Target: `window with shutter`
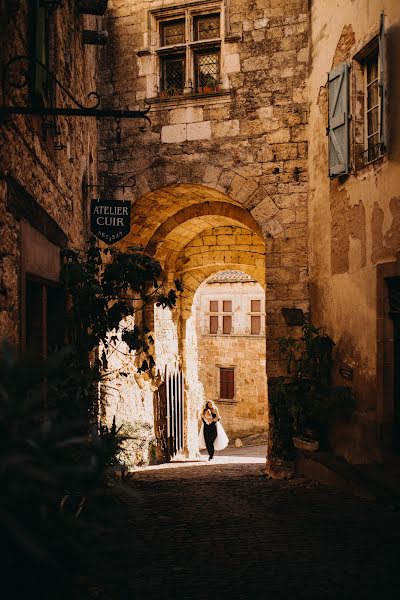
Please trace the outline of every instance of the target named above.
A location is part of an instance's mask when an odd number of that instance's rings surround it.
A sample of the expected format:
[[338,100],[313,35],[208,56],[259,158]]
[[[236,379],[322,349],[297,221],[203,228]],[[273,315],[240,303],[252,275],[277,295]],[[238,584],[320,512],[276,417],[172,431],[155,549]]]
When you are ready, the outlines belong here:
[[234,398],[234,368],[220,368],[220,398],[228,400]]
[[231,334],[232,326],[232,316],[223,315],[223,333],[226,334]]
[[212,316],[214,315],[210,316],[210,334],[217,334],[218,332],[218,316]]
[[223,303],[223,312],[232,312],[232,301],[228,300],[224,300]]
[[329,138],[329,176],[332,177],[348,174],[349,170],[349,71],[347,63],[342,63],[336,67],[329,73],[328,78],[329,121],[327,130]]
[[221,41],[223,36],[223,22],[220,11],[221,2],[203,0],[201,10],[196,6],[184,5],[171,12],[171,8],[167,9],[167,15],[163,17],[163,8],[156,18],[156,24],[158,31],[156,52],[159,56],[159,92],[161,97],[176,97],[194,93],[209,94],[221,91],[220,76]]
[[[355,152],[354,163],[356,169],[362,168],[366,165],[381,158],[386,149],[387,143],[387,133],[386,112],[385,108],[386,100],[386,45],[385,22],[384,14],[381,14],[380,33],[369,41],[354,57],[354,82],[357,100],[354,104],[354,118],[355,122],[354,131]],[[361,105],[363,110],[359,110]]]
[[386,72],[386,43],[385,20],[385,16],[382,12],[381,17],[379,40],[379,55],[380,61],[379,84],[380,106],[380,138],[381,152],[385,151],[387,147],[386,119],[385,108],[386,88],[385,84]]
[[260,316],[252,315],[251,318],[251,334],[254,335],[259,335],[261,331],[261,318]]

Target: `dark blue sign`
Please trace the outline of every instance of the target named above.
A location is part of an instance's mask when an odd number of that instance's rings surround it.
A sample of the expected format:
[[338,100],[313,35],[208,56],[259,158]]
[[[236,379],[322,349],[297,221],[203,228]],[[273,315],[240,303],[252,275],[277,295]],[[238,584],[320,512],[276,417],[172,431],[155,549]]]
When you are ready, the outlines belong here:
[[107,199],[93,199],[91,202],[91,230],[94,235],[102,241],[108,244],[112,244],[121,240],[130,232],[131,201]]

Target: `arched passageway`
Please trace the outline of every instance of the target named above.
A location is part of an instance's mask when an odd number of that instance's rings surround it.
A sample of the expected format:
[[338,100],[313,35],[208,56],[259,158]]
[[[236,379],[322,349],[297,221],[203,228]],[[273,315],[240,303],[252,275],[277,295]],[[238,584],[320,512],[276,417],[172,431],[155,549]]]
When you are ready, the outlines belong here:
[[[264,300],[269,269],[268,260],[273,266],[276,259],[267,252],[271,247],[271,237],[264,238],[264,215],[252,215],[248,209],[222,192],[196,184],[180,184],[148,192],[136,200],[133,206],[130,234],[118,244],[121,249],[139,245],[160,262],[164,270],[167,286],[178,278],[182,282],[183,290],[173,311],[154,306],[147,307],[144,312],[145,323],[153,333],[157,377],[138,376],[131,358],[128,366],[130,374],[121,382],[117,382],[118,393],[111,392],[108,414],[116,414],[117,422],[121,419],[131,421],[139,415],[141,421],[152,423],[157,420],[159,396],[157,391],[165,376],[166,368],[179,365],[185,374],[184,435],[184,450],[187,457],[197,453],[197,428],[198,410],[204,398],[204,388],[198,376],[199,361],[195,330],[191,321],[193,302],[198,288],[210,277],[227,270],[244,272],[262,287]],[[264,393],[264,407],[250,412],[253,430],[257,431],[256,420],[260,420],[259,431],[264,430],[267,419],[267,394]],[[263,345],[272,327],[263,320],[268,311],[266,301],[262,310],[263,328]],[[261,381],[266,382],[266,367],[265,358],[259,365]],[[116,369],[121,358],[115,354],[113,358]],[[257,375],[252,373],[251,377],[256,381]],[[279,310],[272,305],[272,311]]]
[[191,315],[186,321],[186,371],[192,375],[187,381],[188,395],[188,412],[191,407],[192,387],[201,385],[203,394],[203,401],[199,407],[193,406],[194,415],[192,427],[197,431],[196,409],[203,405],[205,400],[214,400],[218,406],[224,427],[231,440],[267,432],[268,425],[265,325],[265,290],[252,276],[244,272],[230,269],[221,271],[207,278],[198,288],[194,296]]

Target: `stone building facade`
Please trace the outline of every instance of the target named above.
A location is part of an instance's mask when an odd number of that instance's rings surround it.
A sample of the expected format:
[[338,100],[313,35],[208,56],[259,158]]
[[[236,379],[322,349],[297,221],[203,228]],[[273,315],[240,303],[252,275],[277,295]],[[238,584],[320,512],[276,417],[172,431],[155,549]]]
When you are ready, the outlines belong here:
[[231,439],[266,432],[268,428],[268,416],[265,329],[265,289],[248,274],[238,271],[223,271],[208,279],[200,286],[193,302],[193,310],[195,314],[199,359],[199,377],[204,389],[204,400],[211,399],[215,401],[219,409],[225,430]]
[[[399,6],[397,0],[341,1],[333,3],[322,0],[311,2],[311,39],[312,57],[309,80],[310,125],[309,168],[310,183],[309,206],[310,291],[313,321],[325,327],[336,342],[337,383],[352,385],[356,393],[357,407],[351,423],[338,427],[333,438],[334,450],[352,462],[381,461],[399,438],[400,378],[399,305],[400,195],[400,131],[398,115],[400,88],[396,71],[400,56],[399,28],[400,24]],[[336,121],[335,102],[343,118]],[[329,126],[330,137],[325,136]]]
[[[186,376],[186,448],[188,452],[196,451],[197,421],[201,395],[191,309],[195,291],[204,280],[222,269],[238,269],[248,273],[265,286],[266,337],[268,350],[267,371],[269,377],[283,374],[284,366],[279,355],[279,338],[291,332],[281,313],[282,307],[295,307],[309,313],[307,233],[307,165],[308,129],[307,73],[309,25],[308,4],[305,0],[282,1],[260,0],[248,3],[241,0],[208,1],[144,0],[137,2],[114,0],[107,13],[107,27],[110,37],[102,59],[100,91],[108,105],[148,107],[150,122],[145,128],[131,122],[123,127],[121,144],[115,144],[113,127],[102,127],[99,157],[99,177],[106,175],[121,184],[135,182],[128,194],[133,203],[131,232],[119,247],[140,244],[162,263],[168,280],[181,279],[184,289],[176,309],[161,321],[149,315],[156,341],[156,364],[161,376],[166,363],[180,362]],[[142,392],[135,387],[135,403],[145,402]],[[172,343],[162,343],[163,336]]]
[[[0,142],[1,269],[0,326],[3,335],[27,348],[29,339],[46,345],[33,326],[29,330],[30,306],[56,303],[60,247],[83,245],[87,232],[88,183],[125,186],[124,198],[132,201],[131,232],[117,247],[141,246],[159,261],[164,269],[166,287],[179,278],[184,288],[173,311],[151,306],[143,316],[155,339],[156,377],[136,374],[134,359],[114,352],[109,366],[116,369],[123,365],[129,376],[113,381],[113,391],[102,389],[106,418],[154,424],[159,390],[170,365],[180,366],[185,376],[185,453],[196,453],[197,420],[204,393],[200,370],[201,344],[192,310],[196,292],[208,278],[225,269],[247,272],[265,291],[266,374],[269,380],[286,372],[279,353],[279,338],[299,332],[285,322],[281,308],[299,308],[336,341],[337,382],[354,385],[358,406],[350,424],[336,427],[332,440],[334,451],[354,462],[379,460],[393,447],[400,414],[399,225],[400,129],[396,110],[400,95],[395,67],[400,57],[398,0],[339,0],[335,3],[324,0],[111,0],[104,18],[81,14],[80,7],[90,0],[69,0],[48,14],[41,2],[0,2],[2,32],[0,46],[3,64],[16,55],[30,53],[40,40],[32,37],[32,24],[47,13],[46,51],[40,55],[67,89],[82,103],[96,86],[105,107],[148,109],[149,122],[101,120],[98,131],[94,120],[59,118],[54,124],[29,116],[9,116],[1,123]],[[108,29],[108,43],[102,51],[84,43],[83,30]],[[26,102],[25,89],[6,89],[5,99]],[[58,88],[55,99],[58,104],[68,102]],[[120,186],[113,197],[119,198],[124,188]],[[43,83],[39,72],[34,82]]]
[[[86,183],[96,183],[97,163],[97,127],[95,119],[11,115],[2,117],[0,125],[0,210],[1,232],[0,273],[0,328],[1,336],[29,351],[39,351],[42,355],[59,342],[59,326],[64,304],[58,287],[60,267],[60,249],[67,247],[82,248],[88,235]],[[0,52],[2,68],[17,55],[35,58],[47,66],[78,101],[86,105],[88,94],[96,89],[98,47],[84,44],[83,29],[97,29],[99,18],[81,13],[75,1],[69,0],[52,10],[43,3],[22,1],[17,3],[1,2],[1,21]],[[1,91],[4,105],[27,107],[33,101],[39,106],[68,106],[69,99],[58,86],[53,87],[44,70],[25,59],[15,62]],[[23,83],[25,71],[28,75],[31,85],[15,88],[9,82]]]

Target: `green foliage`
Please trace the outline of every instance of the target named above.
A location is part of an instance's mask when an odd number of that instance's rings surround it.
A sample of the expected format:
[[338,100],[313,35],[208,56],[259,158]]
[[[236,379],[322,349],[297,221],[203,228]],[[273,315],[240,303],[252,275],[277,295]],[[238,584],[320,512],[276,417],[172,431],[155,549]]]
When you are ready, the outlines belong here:
[[[113,248],[99,249],[95,238],[91,238],[86,253],[69,249],[63,251],[62,281],[71,298],[68,323],[69,341],[84,352],[94,351],[101,343],[106,350],[110,343],[116,341],[116,336],[110,336],[110,332],[118,329],[125,318],[133,315],[147,304],[154,302],[159,306],[172,308],[175,304],[177,296],[175,290],[163,291],[162,271],[159,263],[136,247],[132,247],[125,253]],[[123,329],[123,340],[131,351],[148,353],[153,341],[147,328],[136,325],[132,328]],[[176,290],[181,290],[180,282],[175,281]],[[152,362],[146,357],[149,369]]]
[[280,446],[283,454],[292,452],[291,437],[296,434],[311,438],[317,436],[323,446],[327,444],[329,428],[336,419],[348,419],[354,408],[354,395],[351,388],[343,386],[334,386],[332,382],[333,352],[334,342],[324,331],[307,323],[302,330],[302,336],[298,338],[289,337],[280,339],[280,348],[282,356],[286,358],[288,376],[284,378],[278,378],[270,384],[270,408],[275,424],[277,442]]
[[[107,371],[107,350],[121,339],[138,358],[141,372],[155,366],[151,351],[154,340],[140,318],[132,326],[123,328],[121,338],[114,333],[126,317],[131,317],[146,304],[155,302],[162,306],[173,307],[176,301],[176,291],[164,291],[160,264],[136,247],[123,254],[115,249],[100,250],[92,238],[85,253],[67,249],[63,253],[62,281],[69,297],[66,345],[56,354],[47,359],[25,357],[21,359],[10,347],[0,349],[0,504],[0,523],[5,561],[2,565],[7,575],[2,588],[7,597],[20,598],[28,595],[62,599],[81,597],[80,583],[85,561],[93,558],[104,523],[112,523],[115,513],[97,514],[99,502],[120,484],[110,476],[117,472],[123,475],[127,444],[132,443],[141,448],[142,438],[136,439],[113,422],[112,426],[98,425],[98,386],[102,379],[109,381],[114,375]],[[99,345],[105,349],[97,356]],[[178,292],[180,283],[174,282]]]
[[125,453],[124,444],[130,437],[121,433],[122,426],[117,428],[115,419],[115,415],[111,427],[104,424],[101,424],[99,428],[99,433],[101,453],[101,463],[104,468],[115,467],[120,467],[123,461],[122,457]]

